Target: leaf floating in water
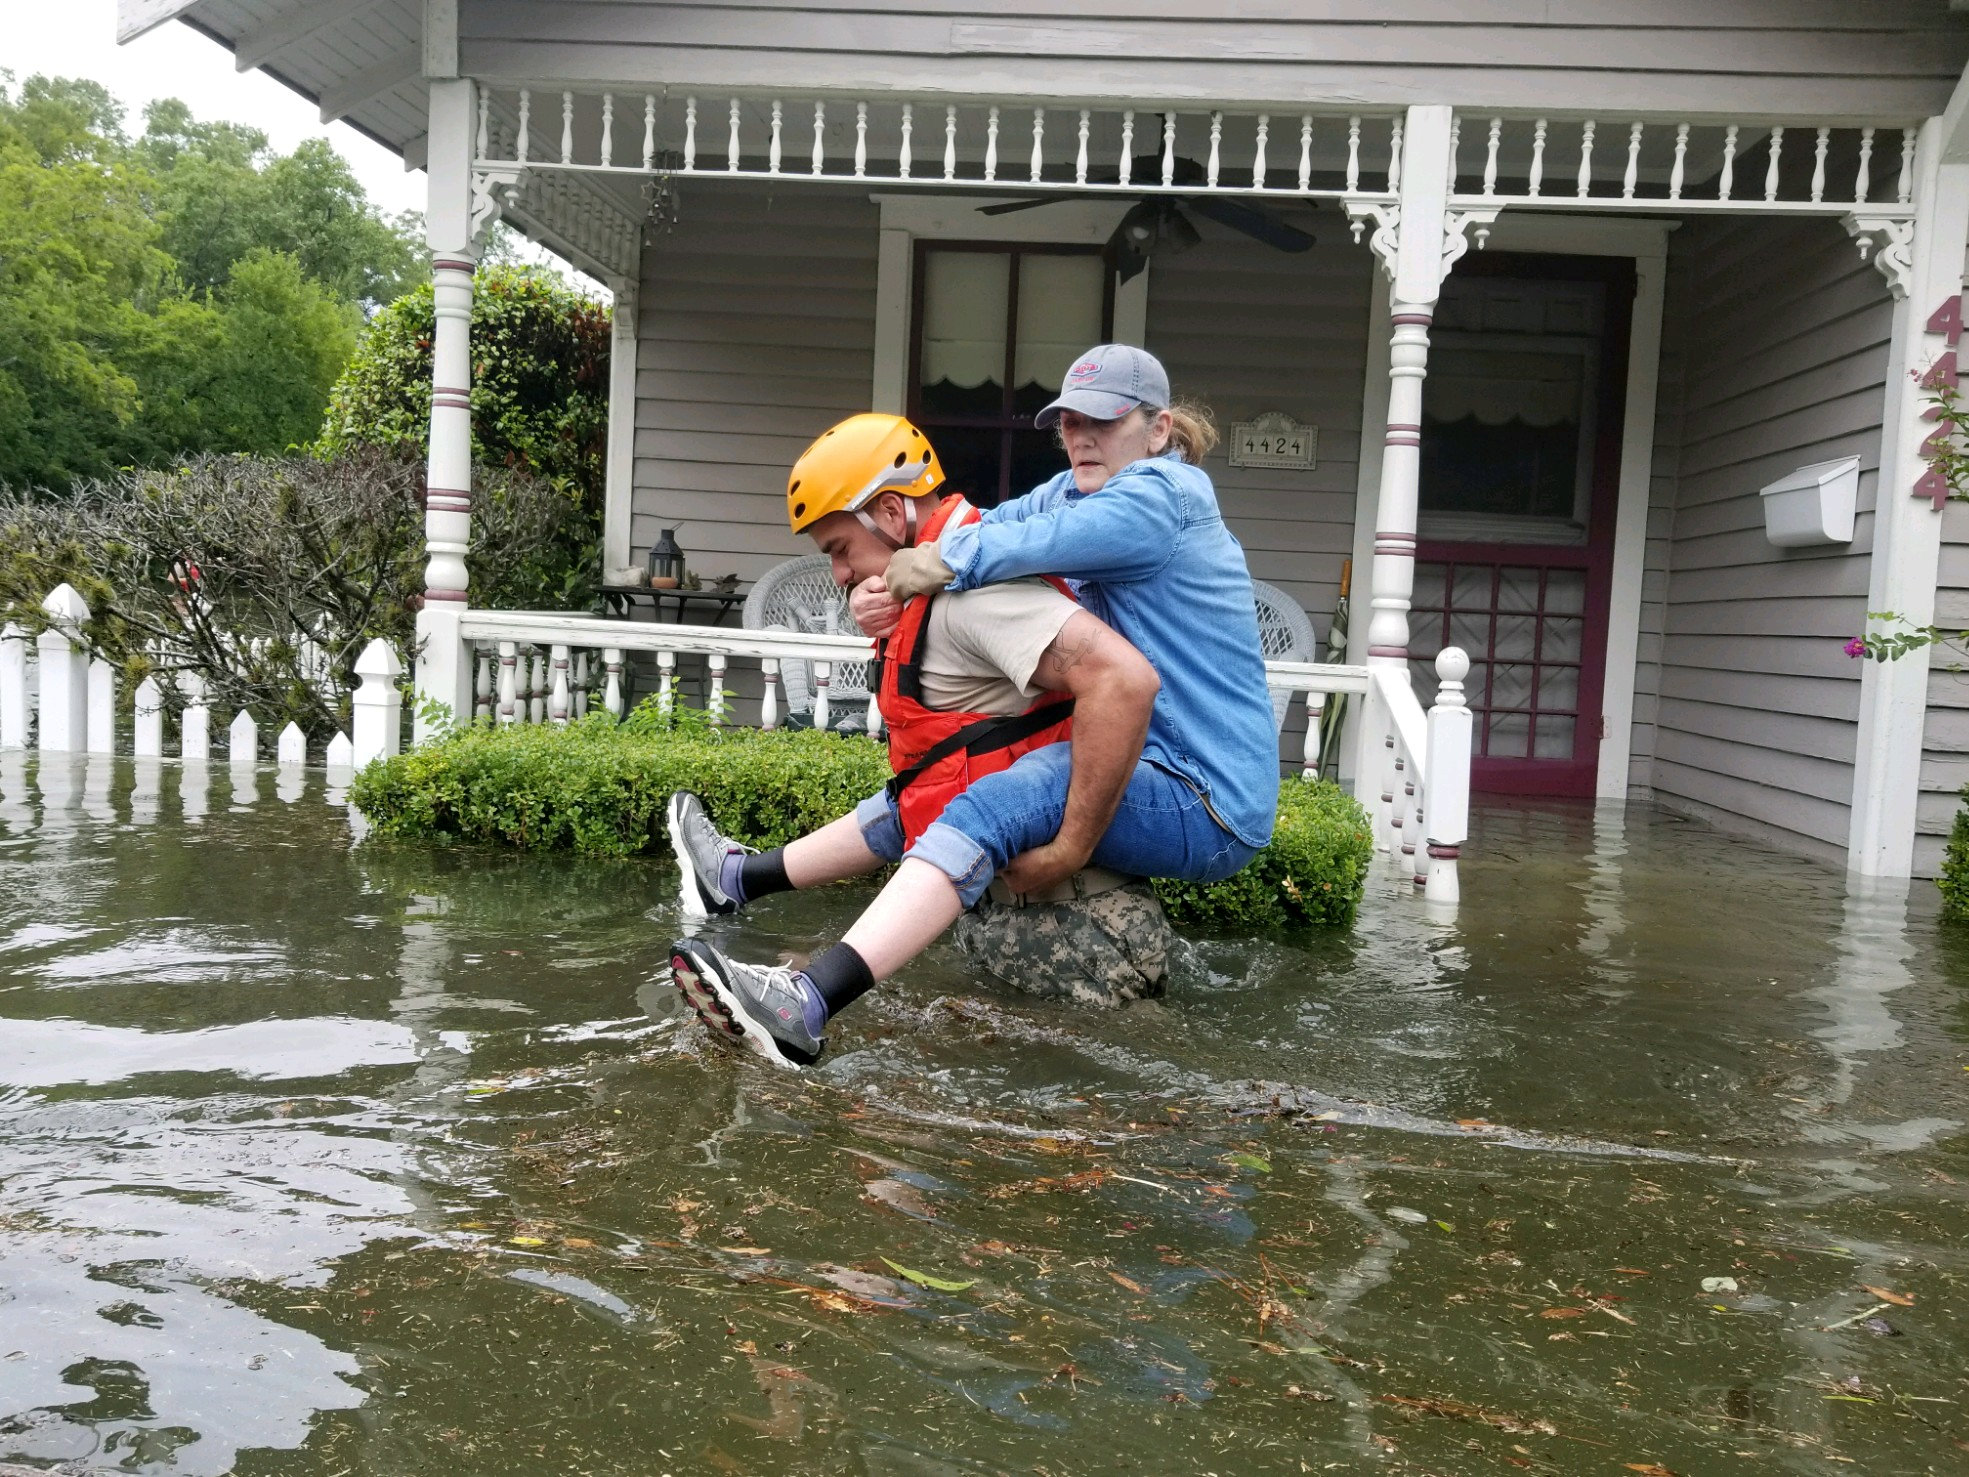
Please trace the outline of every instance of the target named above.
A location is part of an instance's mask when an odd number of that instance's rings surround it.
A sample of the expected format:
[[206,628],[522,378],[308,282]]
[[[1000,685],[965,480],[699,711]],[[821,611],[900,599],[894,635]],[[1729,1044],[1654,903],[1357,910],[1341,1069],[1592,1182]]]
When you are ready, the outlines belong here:
[[770,1249],[762,1247],[738,1245],[718,1247],[720,1251],[730,1254],[745,1256],[763,1256],[770,1255]]
[[1880,1300],[1899,1307],[1912,1307],[1916,1301],[1913,1296],[1899,1293],[1875,1286],[1862,1284],[1862,1289]]
[[1147,1296],[1148,1289],[1140,1283],[1120,1273],[1111,1269],[1107,1272],[1111,1279],[1130,1291],[1139,1295]]
[[1437,1219],[1432,1223],[1446,1233],[1454,1233],[1455,1229],[1453,1224],[1441,1219]]
[[1429,1218],[1420,1211],[1404,1206],[1393,1206],[1388,1209],[1387,1213],[1391,1218],[1405,1223],[1418,1225],[1426,1223]]
[[1227,1155],[1229,1163],[1269,1175],[1272,1171],[1270,1163],[1262,1157],[1254,1153],[1240,1151]]
[[538,1247],[547,1244],[543,1238],[531,1236],[517,1235],[509,1238],[510,1244],[525,1247]]
[[953,1293],[963,1291],[975,1285],[976,1279],[958,1282],[940,1278],[908,1268],[884,1256],[880,1259],[900,1276],[913,1283],[934,1290]]
[[1538,1315],[1544,1319],[1565,1319],[1576,1318],[1585,1316],[1585,1310],[1579,1307],[1567,1306],[1558,1306],[1545,1309]]
[[1656,1463],[1625,1463],[1626,1469],[1643,1474],[1643,1477],[1678,1477],[1671,1469]]

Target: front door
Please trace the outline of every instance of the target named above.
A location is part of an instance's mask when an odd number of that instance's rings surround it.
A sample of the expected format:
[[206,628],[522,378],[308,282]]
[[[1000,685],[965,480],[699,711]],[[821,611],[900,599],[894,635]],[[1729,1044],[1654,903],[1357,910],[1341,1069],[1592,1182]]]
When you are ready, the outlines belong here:
[[1496,254],[1466,256],[1446,280],[1434,319],[1423,410],[1417,564],[1411,622],[1412,672],[1425,708],[1435,693],[1434,657],[1446,644],[1462,647],[1472,659],[1466,690],[1474,716],[1472,787],[1486,792],[1590,797],[1595,793],[1627,353],[1635,274],[1625,259]]

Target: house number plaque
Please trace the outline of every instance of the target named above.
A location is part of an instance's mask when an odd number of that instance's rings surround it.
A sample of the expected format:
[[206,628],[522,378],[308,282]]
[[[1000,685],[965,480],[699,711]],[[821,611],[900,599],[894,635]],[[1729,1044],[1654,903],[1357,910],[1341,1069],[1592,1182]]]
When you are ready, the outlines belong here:
[[1300,425],[1281,412],[1266,412],[1249,421],[1233,423],[1228,462],[1234,467],[1309,470],[1316,464],[1318,427]]

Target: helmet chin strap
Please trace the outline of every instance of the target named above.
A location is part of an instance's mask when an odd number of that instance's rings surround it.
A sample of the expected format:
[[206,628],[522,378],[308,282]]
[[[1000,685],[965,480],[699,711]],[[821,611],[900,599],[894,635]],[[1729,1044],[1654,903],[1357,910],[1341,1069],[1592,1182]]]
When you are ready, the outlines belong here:
[[914,546],[917,540],[918,522],[917,498],[907,497],[901,499],[905,510],[906,528],[906,538],[900,542],[878,525],[867,512],[861,509],[853,509],[853,515],[863,527],[893,550]]

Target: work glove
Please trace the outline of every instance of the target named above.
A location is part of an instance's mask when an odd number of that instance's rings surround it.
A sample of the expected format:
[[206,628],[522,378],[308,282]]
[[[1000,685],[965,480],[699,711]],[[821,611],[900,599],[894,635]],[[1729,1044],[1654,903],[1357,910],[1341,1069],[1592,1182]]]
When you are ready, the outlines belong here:
[[900,549],[891,556],[884,578],[888,591],[896,601],[906,601],[917,595],[942,590],[954,577],[954,571],[942,561],[939,545],[934,542]]

